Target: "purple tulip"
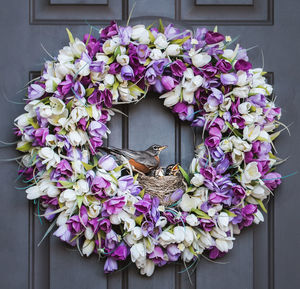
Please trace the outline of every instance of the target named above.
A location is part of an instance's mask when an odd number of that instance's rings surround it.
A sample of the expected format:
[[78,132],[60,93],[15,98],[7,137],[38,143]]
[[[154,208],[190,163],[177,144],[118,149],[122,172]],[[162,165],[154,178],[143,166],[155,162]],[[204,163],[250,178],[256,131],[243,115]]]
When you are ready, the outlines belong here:
[[107,134],[108,129],[106,125],[98,121],[92,121],[90,124],[88,129],[89,133],[90,136],[95,137],[101,138]]
[[182,77],[185,70],[187,69],[184,63],[180,60],[177,60],[173,62],[170,66],[172,73],[173,76]]
[[104,103],[106,107],[110,108],[112,105],[112,95],[109,89],[105,88],[106,89],[102,90],[95,89],[92,94],[88,97],[88,102],[91,104],[95,104],[98,110],[102,108],[102,104]]
[[154,224],[150,221],[144,221],[141,226],[143,236],[146,237],[152,233],[154,229]]
[[162,248],[158,246],[155,246],[155,247],[152,253],[149,254],[149,259],[151,259],[156,265],[161,266],[165,265],[167,263],[165,259],[164,258],[164,254]]
[[100,230],[106,232],[104,233],[108,233],[111,229],[112,226],[110,221],[108,220],[110,219],[103,219],[99,221],[99,228]]
[[100,167],[107,171],[111,171],[115,169],[117,166],[117,164],[112,156],[108,155],[104,155],[106,156],[103,156],[99,159],[98,164]]
[[122,197],[114,197],[108,200],[103,203],[103,207],[107,212],[109,214],[118,214],[122,209],[126,202],[124,196],[120,196]]
[[220,79],[222,84],[225,85],[235,85],[237,83],[238,79],[237,75],[234,73],[229,73],[227,74],[221,74],[221,75]]
[[168,245],[167,249],[167,253],[169,261],[176,262],[179,258],[181,254],[181,252],[178,248],[178,246],[174,244],[169,244],[171,245]]
[[237,71],[241,70],[243,71],[247,71],[252,68],[252,64],[249,62],[242,59],[241,59],[237,61],[235,65],[235,70]]
[[248,98],[247,100],[251,103],[257,106],[264,108],[266,105],[266,97],[264,95],[260,94],[258,95],[254,95]]
[[208,95],[207,102],[208,102],[210,106],[217,107],[218,105],[223,103],[224,96],[222,92],[219,90],[215,88],[211,88],[212,92],[209,96]]
[[224,252],[219,251],[217,247],[213,247],[210,251],[209,254],[209,258],[211,259],[215,259],[223,257],[226,253]]
[[224,40],[225,39],[224,35],[221,34],[217,32],[209,31],[205,34],[205,42],[208,44],[215,44],[220,42]]
[[64,175],[63,176],[71,177],[73,175],[73,171],[71,166],[69,162],[67,160],[63,159],[57,165],[55,170],[55,174],[58,176]]
[[120,190],[124,192],[124,191],[129,190],[131,190],[134,186],[134,180],[132,176],[128,175],[127,175],[125,176],[124,176],[118,179],[118,185]]
[[66,242],[69,243],[72,238],[72,236],[71,232],[68,228],[68,226],[59,226],[57,230],[53,233],[53,235],[61,239],[61,240]]
[[145,79],[150,85],[154,85],[156,82],[156,78],[157,76],[155,70],[151,67],[147,69],[145,73]]
[[163,71],[164,71],[165,67],[169,62],[169,60],[167,59],[159,59],[161,60],[157,60],[153,62],[152,66],[155,71],[157,75],[162,75]]
[[134,204],[135,207],[137,211],[143,214],[144,214],[148,213],[151,207],[151,202],[148,201],[144,199],[142,200],[141,200]]
[[119,241],[118,236],[113,230],[111,230],[106,234],[104,243],[105,245],[106,250],[110,251],[116,248],[116,244],[117,245]]
[[216,63],[216,67],[221,71],[219,72],[226,73],[232,69],[232,65],[230,64],[231,63],[223,59],[221,59]]
[[173,107],[173,112],[178,114],[179,118],[180,119],[184,121],[185,120],[192,121],[194,117],[194,106],[192,105],[187,105],[186,103],[180,102]]
[[233,203],[235,205],[239,205],[246,195],[246,193],[242,186],[237,185],[232,188],[233,196],[232,204]]
[[129,81],[127,80],[132,80],[134,77],[134,72],[131,66],[130,65],[126,65],[122,67],[121,70],[121,75],[124,80]]
[[100,35],[101,39],[104,39],[113,38],[111,37],[118,34],[118,27],[115,21],[111,21],[110,25],[101,30],[101,31]]
[[167,25],[164,29],[164,35],[165,35],[167,39],[173,39],[180,34],[180,29],[174,27],[174,24],[171,24]]
[[146,62],[146,60],[150,54],[150,50],[148,46],[149,45],[143,44],[139,44],[137,47],[136,51],[139,59],[142,64]]
[[121,244],[120,244],[112,254],[111,256],[115,258],[117,260],[125,260],[129,254],[129,251],[127,246],[123,243]]
[[118,269],[118,265],[116,260],[114,258],[110,257],[108,257],[105,262],[104,267],[104,272],[106,273],[110,273],[117,270]]
[[97,39],[90,34],[85,34],[84,37],[83,42],[86,43],[87,43],[87,48],[89,56],[92,58],[96,55],[96,53],[100,51],[101,44],[100,43]]
[[174,203],[180,200],[184,192],[182,189],[177,189],[177,190],[173,192],[170,198],[170,200]]
[[242,229],[243,227],[247,227],[251,225],[252,224],[254,219],[254,215],[257,211],[257,206],[253,204],[249,204],[242,208],[241,212],[243,219],[242,223],[239,224],[239,228]]
[[45,86],[44,88],[42,84],[31,84],[28,88],[28,98],[31,100],[41,98],[45,93]]
[[163,76],[161,80],[163,87],[168,91],[172,90],[177,84],[175,79],[170,76]]
[[264,176],[264,179],[263,179],[266,186],[271,190],[273,190],[278,187],[281,183],[281,175],[279,173],[275,172],[271,172]]
[[95,176],[93,180],[91,186],[91,191],[95,194],[96,194],[101,197],[106,197],[106,195],[104,191],[106,189],[109,187],[110,187],[110,182],[102,177],[100,176]]
[[119,31],[120,43],[122,45],[128,45],[130,43],[130,39],[132,32],[132,28],[129,26],[125,27],[119,27]]
[[49,133],[49,129],[47,128],[37,128],[34,133],[34,137],[33,146],[44,146],[46,141],[46,137]]

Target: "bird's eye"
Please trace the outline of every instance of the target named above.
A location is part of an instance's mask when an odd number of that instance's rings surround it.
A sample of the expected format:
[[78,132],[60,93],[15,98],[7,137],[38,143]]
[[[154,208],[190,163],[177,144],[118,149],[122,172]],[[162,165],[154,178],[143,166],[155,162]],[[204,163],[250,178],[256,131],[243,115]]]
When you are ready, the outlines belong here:
[[159,148],[156,144],[153,148],[155,150],[159,150]]

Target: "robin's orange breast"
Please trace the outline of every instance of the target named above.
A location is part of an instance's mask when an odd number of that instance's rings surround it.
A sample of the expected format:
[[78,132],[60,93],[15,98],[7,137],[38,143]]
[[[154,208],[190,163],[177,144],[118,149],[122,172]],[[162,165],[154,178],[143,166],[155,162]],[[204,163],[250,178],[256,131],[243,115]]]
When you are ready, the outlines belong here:
[[134,159],[130,159],[129,161],[130,165],[134,167],[137,170],[146,174],[147,173],[150,171],[150,167],[149,169],[146,165],[136,162]]

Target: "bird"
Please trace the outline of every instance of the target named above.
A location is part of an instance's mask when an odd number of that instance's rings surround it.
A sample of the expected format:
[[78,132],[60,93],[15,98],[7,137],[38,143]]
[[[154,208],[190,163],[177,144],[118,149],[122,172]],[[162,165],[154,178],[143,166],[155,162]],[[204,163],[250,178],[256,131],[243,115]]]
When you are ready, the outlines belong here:
[[166,167],[165,174],[167,176],[176,176],[180,174],[179,164],[173,164],[169,165]]
[[121,149],[113,147],[101,147],[104,151],[113,155],[119,158],[122,156],[126,158],[132,167],[134,171],[139,172],[143,172],[141,173],[147,174],[158,167],[160,161],[159,156],[162,150],[166,149],[168,147],[165,145],[159,145],[155,144],[143,151],[137,151],[129,149]]

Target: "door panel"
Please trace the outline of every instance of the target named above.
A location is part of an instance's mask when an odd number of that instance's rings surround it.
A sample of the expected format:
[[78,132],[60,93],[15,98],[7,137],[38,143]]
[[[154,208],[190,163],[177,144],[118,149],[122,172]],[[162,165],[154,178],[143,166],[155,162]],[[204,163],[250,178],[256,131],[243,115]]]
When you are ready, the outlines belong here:
[[[297,189],[297,176],[285,180],[268,205],[268,213],[263,224],[250,228],[237,237],[232,251],[217,264],[201,258],[196,270],[188,276],[182,263],[158,269],[151,279],[140,275],[133,265],[111,275],[104,275],[103,262],[95,257],[82,259],[76,249],[68,247],[55,237],[47,237],[39,247],[38,244],[48,227],[47,223],[40,224],[40,220],[35,216],[34,206],[26,201],[24,189],[15,189],[25,185],[15,182],[17,167],[14,162],[1,163],[1,203],[0,218],[1,241],[0,245],[1,271],[1,288],[58,289],[106,288],[111,289],[151,288],[178,289],[183,288],[282,289],[296,288],[300,281],[296,263],[299,258],[299,235],[297,213],[300,199]],[[294,0],[175,0],[153,1],[138,0],[131,22],[149,24],[161,17],[164,22],[175,22],[177,26],[195,29],[199,26],[212,27],[217,23],[220,31],[233,37],[239,36],[242,47],[258,47],[249,51],[250,58],[256,67],[263,65],[274,85],[278,105],[283,107],[283,122],[287,124],[293,122],[291,139],[286,133],[275,143],[282,158],[291,156],[288,162],[281,166],[280,171],[284,176],[297,170],[300,155],[298,149],[299,109],[298,75],[300,43],[298,36],[300,3]],[[13,119],[23,111],[23,106],[11,102],[22,100],[24,93],[14,94],[40,70],[44,61],[48,57],[41,47],[41,42],[52,55],[57,55],[59,49],[67,43],[66,25],[80,38],[91,29],[87,24],[99,27],[107,24],[113,19],[125,24],[134,0],[11,0],[2,4],[0,15],[1,46],[0,77],[0,118],[1,140],[15,141],[11,132]],[[142,149],[153,143],[167,144],[169,149],[162,154],[162,166],[179,161],[186,170],[193,156],[194,133],[188,125],[179,122],[170,111],[163,106],[157,95],[150,94],[138,104],[120,107],[129,117],[116,114],[110,124],[111,134],[108,140],[109,145]],[[5,159],[17,156],[14,147],[0,149],[0,158]],[[201,134],[196,132],[196,143],[201,142]]]

